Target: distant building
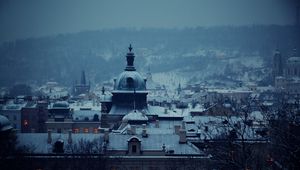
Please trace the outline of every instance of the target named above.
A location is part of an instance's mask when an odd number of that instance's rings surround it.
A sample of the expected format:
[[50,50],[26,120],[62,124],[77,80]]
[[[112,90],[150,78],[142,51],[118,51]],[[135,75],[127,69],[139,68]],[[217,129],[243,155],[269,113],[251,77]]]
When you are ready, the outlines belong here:
[[0,115],[2,115],[8,118],[8,119],[11,123],[14,129],[18,130],[16,131],[21,131],[21,125],[28,122],[22,122],[21,119],[21,110],[26,104],[27,103],[23,101],[21,102],[14,101],[10,101],[0,109]]
[[78,103],[79,106],[76,106],[76,108],[71,108],[69,104],[66,102],[55,102],[49,109],[49,118],[45,124],[46,124],[47,129],[57,133],[66,133],[70,130],[74,133],[98,133],[98,130],[101,124],[100,122],[101,118],[100,108],[99,110],[94,110],[90,107],[85,107],[85,106]]
[[22,121],[21,128],[21,132],[24,133],[31,133],[29,132],[38,133],[47,132],[45,122],[47,121],[48,117],[48,102],[44,101],[38,101],[35,105],[34,103],[28,104],[21,109],[21,123]]
[[280,50],[276,50],[276,51],[273,58],[273,78],[275,82],[275,78],[278,76],[283,76],[283,73],[284,61],[280,52],[278,51]]
[[113,120],[116,121],[120,121],[123,117],[123,116],[127,114],[133,110],[139,110],[139,112],[143,111],[147,109],[147,96],[148,92],[146,89],[146,79],[142,78],[142,77],[136,70],[134,66],[134,59],[135,57],[130,44],[129,51],[126,56],[127,61],[127,65],[123,72],[119,76],[118,78],[114,80],[115,84],[114,85],[114,90],[110,93],[112,93],[112,106],[109,113],[106,117],[105,121]]
[[283,75],[276,76],[275,79],[275,88],[279,91],[285,92],[293,95],[294,94],[300,94],[300,58],[298,55],[297,57],[296,49],[294,49],[292,56],[287,59],[285,67],[283,69]]
[[73,88],[73,94],[76,96],[83,94],[88,94],[90,90],[90,82],[88,85],[86,81],[85,71],[82,71],[81,78],[81,80],[79,84],[75,84]]

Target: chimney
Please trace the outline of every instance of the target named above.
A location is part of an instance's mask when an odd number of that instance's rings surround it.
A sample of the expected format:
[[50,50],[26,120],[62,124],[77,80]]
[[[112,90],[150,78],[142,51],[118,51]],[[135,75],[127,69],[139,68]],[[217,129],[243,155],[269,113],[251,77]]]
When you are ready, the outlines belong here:
[[164,110],[164,114],[168,114],[168,110],[165,106]]
[[180,125],[174,125],[175,133],[175,134],[179,135],[179,131],[181,127]]
[[48,132],[48,137],[47,141],[50,145],[52,142],[52,137],[51,136],[52,130],[49,129]]
[[131,131],[132,135],[135,135],[136,133],[136,126],[135,125],[131,125]]
[[109,130],[107,129],[105,129],[104,134],[104,142],[108,143],[109,141]]
[[159,120],[156,120],[155,123],[155,127],[158,128],[159,128]]
[[142,135],[143,138],[149,137],[148,136],[146,129],[146,124],[141,125],[143,126]]
[[186,131],[184,129],[180,129],[179,132],[179,143],[182,144],[186,143],[187,142],[186,137]]
[[114,91],[115,89],[117,79],[115,78],[113,79],[114,83]]
[[185,121],[183,119],[182,124],[182,129],[185,129]]
[[71,144],[72,142],[72,130],[70,128],[68,131],[68,143]]
[[166,152],[166,147],[164,143],[163,143],[162,147],[162,151],[165,152]]

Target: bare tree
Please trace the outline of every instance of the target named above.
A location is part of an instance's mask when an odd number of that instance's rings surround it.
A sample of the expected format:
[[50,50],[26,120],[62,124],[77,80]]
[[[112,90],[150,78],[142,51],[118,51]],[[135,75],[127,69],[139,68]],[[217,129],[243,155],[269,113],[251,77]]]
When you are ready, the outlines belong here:
[[216,161],[218,167],[228,169],[262,169],[267,166],[265,161],[268,154],[268,150],[266,146],[268,146],[268,142],[266,134],[267,128],[266,130],[265,117],[262,121],[257,119],[251,115],[251,107],[250,102],[245,102],[238,108],[234,109],[238,112],[229,114],[224,112],[222,116],[216,116],[216,123],[209,127],[205,127],[205,137],[204,144],[203,148],[209,153],[213,155],[212,159]]

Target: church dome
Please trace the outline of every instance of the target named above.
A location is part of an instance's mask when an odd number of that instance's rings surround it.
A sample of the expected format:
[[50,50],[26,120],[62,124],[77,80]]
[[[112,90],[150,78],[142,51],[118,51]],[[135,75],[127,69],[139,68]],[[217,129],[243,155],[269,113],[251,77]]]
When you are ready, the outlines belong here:
[[139,73],[135,71],[125,71],[121,73],[116,81],[115,85],[115,89],[118,90],[128,90],[133,91],[134,89],[137,90],[146,90],[146,85],[145,81]]
[[10,121],[4,116],[0,115],[0,132],[6,131],[12,129],[13,127],[11,125]]
[[125,67],[124,72],[121,73],[118,78],[115,82],[114,89],[117,90],[133,91],[134,90],[146,90],[146,83],[144,79],[142,77],[136,70],[134,66],[134,59],[135,57],[133,52],[131,52],[132,50],[131,43],[128,49],[129,49],[129,51],[126,56],[127,64],[126,69]]

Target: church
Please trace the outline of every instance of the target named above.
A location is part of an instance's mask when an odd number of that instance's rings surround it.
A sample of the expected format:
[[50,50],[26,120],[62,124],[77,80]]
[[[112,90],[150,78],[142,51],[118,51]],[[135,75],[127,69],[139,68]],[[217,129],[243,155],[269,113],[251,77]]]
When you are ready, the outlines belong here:
[[142,77],[140,73],[136,71],[134,64],[135,55],[132,51],[133,49],[130,43],[128,54],[127,52],[126,58],[127,64],[123,72],[119,75],[117,79],[114,79],[114,87],[112,92],[111,103],[111,107],[110,111],[106,114],[102,114],[102,126],[108,124],[112,128],[116,129],[120,126],[122,122],[128,122],[136,124],[142,124],[147,123],[148,119],[147,115],[151,115],[149,112],[147,104],[147,96],[148,92],[146,89],[146,83],[147,79]]

